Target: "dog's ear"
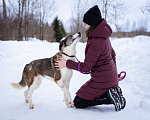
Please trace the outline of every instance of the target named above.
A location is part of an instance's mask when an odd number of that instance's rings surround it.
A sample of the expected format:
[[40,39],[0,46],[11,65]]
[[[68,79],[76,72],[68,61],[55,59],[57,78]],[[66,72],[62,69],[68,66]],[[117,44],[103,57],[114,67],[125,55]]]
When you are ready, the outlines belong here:
[[61,52],[61,49],[63,45],[64,41],[61,41],[59,45],[59,49]]

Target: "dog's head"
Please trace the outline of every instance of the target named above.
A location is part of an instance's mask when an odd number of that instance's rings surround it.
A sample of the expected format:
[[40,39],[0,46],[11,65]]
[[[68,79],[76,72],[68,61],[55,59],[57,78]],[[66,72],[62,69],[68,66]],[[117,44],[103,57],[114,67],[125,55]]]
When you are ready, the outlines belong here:
[[80,33],[76,33],[76,34],[72,36],[73,35],[70,35],[62,40],[61,41],[59,46],[59,50],[62,51],[65,49],[63,48],[70,48],[68,47],[72,48],[76,46],[77,42],[79,42],[81,37],[81,33],[79,32]]

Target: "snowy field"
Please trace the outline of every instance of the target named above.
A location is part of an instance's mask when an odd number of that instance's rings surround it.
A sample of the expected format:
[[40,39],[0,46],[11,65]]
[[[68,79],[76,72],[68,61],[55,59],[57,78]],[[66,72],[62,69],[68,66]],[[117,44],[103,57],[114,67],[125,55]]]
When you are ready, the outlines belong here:
[[[63,94],[60,88],[52,81],[45,79],[43,79],[41,87],[34,91],[33,98],[34,109],[29,109],[29,105],[24,101],[24,91],[28,88],[17,90],[11,87],[9,83],[15,82],[18,83],[21,79],[23,69],[26,64],[33,60],[38,59],[50,57],[54,55],[58,50],[59,43],[49,43],[45,41],[41,41],[33,39],[29,41],[20,41],[22,42],[14,41],[0,41],[0,105],[0,120],[60,120],[58,119],[65,120],[149,120],[150,118],[150,68],[150,37],[142,36],[138,36],[133,38],[111,39],[112,45],[117,55],[117,63],[118,73],[124,70],[127,72],[127,76],[123,81],[119,82],[119,86],[121,86],[124,95],[127,101],[127,104],[125,108],[119,112],[116,112],[113,105],[103,105],[99,106],[89,107],[85,109],[67,108],[63,100]],[[91,77],[88,75],[84,75],[74,70],[70,86],[70,92],[73,99],[75,95],[75,92],[79,89],[81,85],[85,83]],[[78,43],[77,48],[77,57],[80,61],[84,61],[84,50],[87,43]]]

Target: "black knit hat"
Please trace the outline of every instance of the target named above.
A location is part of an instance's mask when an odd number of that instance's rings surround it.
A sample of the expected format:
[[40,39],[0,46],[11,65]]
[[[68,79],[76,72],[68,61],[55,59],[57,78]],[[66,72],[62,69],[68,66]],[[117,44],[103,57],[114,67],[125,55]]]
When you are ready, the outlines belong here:
[[102,21],[102,17],[99,9],[97,5],[94,6],[87,11],[84,15],[83,20],[83,22],[91,26],[97,27],[96,26]]

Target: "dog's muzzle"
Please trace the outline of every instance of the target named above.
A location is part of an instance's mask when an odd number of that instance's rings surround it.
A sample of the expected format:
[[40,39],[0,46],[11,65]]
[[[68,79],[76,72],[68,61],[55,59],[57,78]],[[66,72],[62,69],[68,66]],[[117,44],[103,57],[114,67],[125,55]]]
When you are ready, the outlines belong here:
[[78,36],[72,40],[74,41],[75,40],[79,37],[81,37],[81,33],[79,32],[78,31]]

